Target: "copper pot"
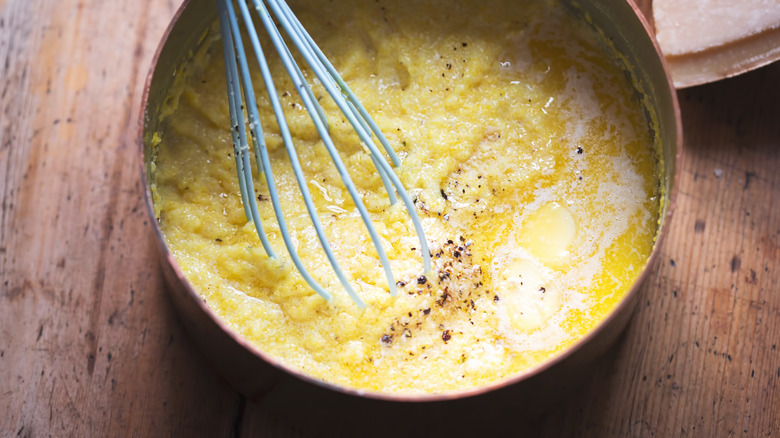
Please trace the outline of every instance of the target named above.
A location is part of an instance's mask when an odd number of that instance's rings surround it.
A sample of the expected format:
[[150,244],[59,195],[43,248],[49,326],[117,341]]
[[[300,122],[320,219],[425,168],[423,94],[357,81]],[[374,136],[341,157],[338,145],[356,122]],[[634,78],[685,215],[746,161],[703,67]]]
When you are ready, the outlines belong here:
[[[387,427],[396,427],[400,433],[407,426],[428,424],[438,433],[450,426],[454,432],[468,427],[463,421],[452,421],[460,415],[478,412],[480,419],[512,413],[535,411],[570,393],[622,333],[638,301],[640,285],[649,272],[665,234],[674,203],[682,134],[678,101],[662,57],[647,24],[634,5],[624,0],[571,1],[568,7],[605,33],[629,66],[638,90],[644,97],[648,119],[656,122],[652,126],[653,139],[663,154],[663,198],[660,226],[654,249],[645,267],[619,305],[587,335],[565,351],[539,366],[516,374],[509,379],[465,391],[442,394],[408,395],[366,393],[356,389],[322,382],[287,367],[231,331],[205,304],[187,280],[168,248],[155,218],[150,189],[151,136],[161,122],[158,115],[178,67],[199,43],[209,26],[216,18],[215,0],[188,0],[181,6],[167,30],[154,57],[145,87],[138,136],[139,151],[144,159],[142,172],[146,198],[171,299],[183,323],[208,360],[229,383],[249,399],[263,402],[291,415],[302,414],[308,421],[315,417],[321,422],[344,425],[344,418],[353,426],[378,426],[377,421],[387,420]],[[438,418],[446,421],[429,423],[424,420]]]

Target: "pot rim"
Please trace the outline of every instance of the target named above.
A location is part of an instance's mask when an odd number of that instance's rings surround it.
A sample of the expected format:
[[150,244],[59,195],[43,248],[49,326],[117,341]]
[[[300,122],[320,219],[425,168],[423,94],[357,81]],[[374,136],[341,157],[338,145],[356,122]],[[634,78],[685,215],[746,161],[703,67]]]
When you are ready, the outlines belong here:
[[626,308],[635,304],[635,298],[659,256],[661,246],[668,233],[669,222],[676,205],[677,191],[676,186],[680,178],[682,166],[683,137],[680,107],[668,64],[661,51],[647,20],[633,1],[626,2],[640,21],[652,43],[655,52],[665,74],[675,120],[675,141],[674,172],[670,179],[667,187],[668,201],[662,208],[660,222],[651,253],[643,268],[619,303],[585,335],[564,349],[537,365],[483,385],[466,389],[439,393],[387,393],[350,387],[322,381],[284,364],[232,330],[209,308],[186,278],[165,240],[154,212],[151,190],[148,181],[144,137],[150,88],[159,59],[173,29],[192,0],[184,0],[172,19],[163,35],[152,59],[143,90],[136,134],[142,181],[147,212],[154,227],[155,236],[164,252],[164,260],[160,262],[169,264],[179,281],[204,314],[237,344],[276,369],[311,384],[340,393],[353,396],[391,402],[439,402],[469,398],[490,392],[528,380],[559,364],[593,341],[619,315],[632,309]]

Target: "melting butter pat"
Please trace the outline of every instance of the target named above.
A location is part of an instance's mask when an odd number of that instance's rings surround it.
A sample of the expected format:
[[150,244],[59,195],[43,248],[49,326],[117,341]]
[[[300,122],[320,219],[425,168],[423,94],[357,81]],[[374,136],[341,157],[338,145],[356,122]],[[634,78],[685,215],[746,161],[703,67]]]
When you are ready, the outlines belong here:
[[548,202],[541,207],[528,218],[523,225],[519,240],[520,245],[529,251],[547,266],[559,267],[565,264],[570,255],[569,248],[576,235],[576,225],[575,220],[570,211],[565,207],[556,202]]
[[554,282],[552,272],[534,260],[521,256],[503,266],[499,275],[500,287],[502,291],[501,302],[505,308],[510,322],[514,328],[520,331],[527,332],[537,329],[561,306],[561,292]]

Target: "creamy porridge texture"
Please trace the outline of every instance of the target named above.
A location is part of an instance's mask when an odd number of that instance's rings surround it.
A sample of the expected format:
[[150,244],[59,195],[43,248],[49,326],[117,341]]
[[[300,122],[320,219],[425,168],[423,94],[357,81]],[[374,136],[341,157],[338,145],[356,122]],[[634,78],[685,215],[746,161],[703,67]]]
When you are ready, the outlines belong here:
[[320,298],[303,280],[287,257],[263,179],[255,176],[261,216],[280,260],[269,259],[243,213],[235,170],[222,59],[218,40],[197,58],[172,96],[163,129],[158,134],[153,188],[159,220],[169,246],[187,276],[213,311],[237,332],[289,366],[326,381],[367,390],[398,393],[431,393],[461,390],[495,381],[544,362],[585,335],[616,306],[644,266],[656,236],[660,202],[659,164],[640,102],[626,74],[594,31],[557,3],[532,1],[341,1],[339,8],[314,0],[290,3],[301,20],[383,130],[403,162],[396,172],[415,201],[431,246],[433,273],[423,273],[419,242],[403,205],[391,205],[373,165],[350,127],[313,76],[307,77],[329,117],[331,132],[384,242],[400,292],[391,297],[376,251],[308,115],[280,64],[271,65],[307,180],[338,261],[368,306],[361,310],[347,296],[332,271],[312,229],[259,76],[255,84],[276,179],[293,240],[312,275],[335,295],[330,302]]

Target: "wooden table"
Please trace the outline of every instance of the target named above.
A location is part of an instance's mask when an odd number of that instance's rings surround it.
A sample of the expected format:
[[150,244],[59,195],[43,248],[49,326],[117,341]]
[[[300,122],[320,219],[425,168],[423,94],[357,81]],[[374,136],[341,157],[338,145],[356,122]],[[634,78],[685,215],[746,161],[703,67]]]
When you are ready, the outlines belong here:
[[[0,436],[312,436],[312,431],[238,395],[207,365],[179,324],[165,293],[141,191],[135,134],[142,84],[157,44],[178,2],[148,1],[0,0],[0,304]],[[680,92],[686,138],[676,215],[630,327],[605,364],[582,391],[539,418],[506,420],[529,436],[778,436],[780,427],[780,64],[744,76]]]

